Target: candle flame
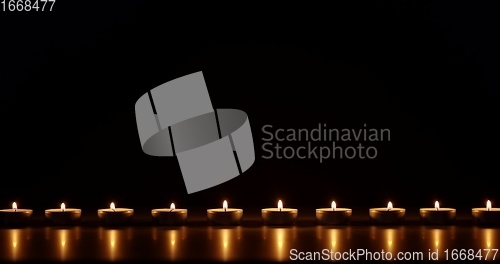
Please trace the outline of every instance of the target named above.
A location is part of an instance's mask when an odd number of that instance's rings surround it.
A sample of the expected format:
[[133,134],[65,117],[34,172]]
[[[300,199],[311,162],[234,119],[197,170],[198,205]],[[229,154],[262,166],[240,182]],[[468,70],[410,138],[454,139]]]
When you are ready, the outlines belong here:
[[439,203],[437,200],[435,203],[435,209],[438,210],[440,209],[439,204]]
[[173,203],[171,203],[170,209],[171,213],[174,209],[175,211],[175,204]]
[[16,202],[13,202],[12,207],[13,210],[16,211],[17,211],[18,207],[17,209],[17,205]]
[[63,203],[61,203],[61,211],[63,211],[63,213],[66,209],[65,204]]
[[486,206],[487,210],[490,211],[491,211],[492,205],[490,200],[488,200]]
[[393,205],[392,202],[389,201],[387,207],[387,209],[388,211],[393,209]]
[[332,201],[331,208],[332,206],[332,211],[335,211],[336,209],[336,205],[335,201]]
[[283,208],[283,204],[281,200],[279,200],[278,203],[278,208],[281,212]]
[[225,210],[226,212],[228,208],[228,204],[226,200],[224,200],[223,205],[224,212]]
[[114,211],[116,211],[115,205],[113,201],[110,205],[110,209]]

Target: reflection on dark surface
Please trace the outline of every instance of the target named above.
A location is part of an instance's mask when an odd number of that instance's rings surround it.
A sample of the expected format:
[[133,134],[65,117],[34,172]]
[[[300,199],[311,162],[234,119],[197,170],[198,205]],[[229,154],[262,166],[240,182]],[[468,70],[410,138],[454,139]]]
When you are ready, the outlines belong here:
[[186,251],[182,249],[185,247],[184,242],[186,238],[186,227],[181,227],[177,229],[170,229],[158,227],[152,227],[152,237],[155,250],[164,251],[164,259],[171,261],[181,260],[185,257],[181,254]]
[[346,251],[349,245],[351,234],[350,236],[351,227],[338,228],[330,228],[322,226],[317,226],[317,238],[320,242],[318,248],[330,249],[334,251]]
[[[449,249],[448,260],[451,260],[451,249],[479,250],[486,249],[497,249],[499,245],[500,229],[458,226],[433,227],[427,226],[408,226],[392,227],[358,226],[329,227],[321,226],[267,227],[221,227],[191,226],[189,227],[130,227],[115,229],[88,227],[56,228],[48,227],[13,229],[0,229],[0,261],[34,261],[39,260],[62,261],[189,261],[196,260],[219,261],[239,261],[243,260],[266,261],[290,261],[290,249],[295,249],[299,252],[321,252],[324,248],[336,252],[346,252],[361,249],[372,252],[391,252],[394,258],[400,252],[412,252],[411,257],[429,260],[429,253],[437,250],[439,260],[446,260],[445,250]],[[487,260],[493,260],[495,252],[491,251]],[[500,260],[499,254],[494,260]]]
[[234,254],[242,249],[240,248],[241,234],[241,227],[220,228],[208,227],[208,240],[209,238],[210,251],[214,253],[213,257],[220,261],[233,261],[237,256]]
[[289,250],[295,247],[296,239],[297,227],[263,227],[262,230],[263,233],[262,238],[262,246],[256,254],[260,252],[262,258],[270,259],[276,261],[286,261],[289,257]]

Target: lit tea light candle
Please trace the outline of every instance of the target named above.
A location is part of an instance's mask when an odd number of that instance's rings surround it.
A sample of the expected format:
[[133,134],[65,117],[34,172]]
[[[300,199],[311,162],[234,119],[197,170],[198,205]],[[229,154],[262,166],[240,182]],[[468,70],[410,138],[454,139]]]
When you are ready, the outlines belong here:
[[264,224],[269,225],[291,225],[295,224],[298,214],[298,210],[291,208],[283,208],[283,203],[279,199],[277,208],[264,208],[261,213]]
[[474,208],[472,209],[472,213],[474,220],[474,222],[478,225],[496,225],[500,224],[500,208],[492,208],[491,200],[487,200],[486,208]]
[[0,223],[4,225],[15,226],[21,226],[26,225],[28,224],[32,214],[33,214],[33,210],[29,209],[18,209],[16,202],[13,202],[12,207],[12,209],[6,209],[0,210]]
[[116,225],[128,223],[130,222],[130,220],[134,213],[134,209],[124,208],[116,208],[114,203],[112,202],[109,209],[99,209],[98,212],[98,217],[100,220],[102,224],[109,225]]
[[404,221],[405,213],[405,209],[403,208],[394,208],[392,202],[388,202],[387,208],[373,208],[369,209],[369,213],[370,219],[373,223],[382,224],[396,224],[400,223]]
[[55,225],[73,225],[79,223],[81,218],[81,209],[71,208],[66,208],[65,204],[63,203],[62,202],[60,209],[49,209],[45,210],[45,216],[47,220],[51,223]]
[[170,208],[153,209],[151,212],[152,216],[154,222],[161,225],[184,225],[186,221],[188,213],[188,209],[177,209],[176,210],[174,202],[173,204],[172,202]]
[[239,225],[241,221],[243,214],[243,210],[241,209],[233,208],[229,208],[226,200],[224,200],[222,208],[212,209],[207,209],[207,218],[210,224],[215,225]]
[[331,208],[322,208],[316,209],[316,217],[319,224],[326,225],[336,225],[345,224],[349,223],[352,213],[352,209],[346,208],[337,208],[335,201],[333,201],[331,205]]
[[420,211],[420,216],[423,223],[428,224],[433,224],[437,225],[444,224],[451,224],[455,220],[456,214],[456,209],[452,208],[441,208],[438,201],[436,201],[435,204],[434,208],[421,208]]

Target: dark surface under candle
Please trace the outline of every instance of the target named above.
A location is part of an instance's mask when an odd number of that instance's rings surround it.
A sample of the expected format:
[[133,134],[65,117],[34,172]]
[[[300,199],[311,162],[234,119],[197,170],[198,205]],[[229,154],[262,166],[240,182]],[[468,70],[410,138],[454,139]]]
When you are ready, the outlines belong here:
[[[313,215],[300,216],[296,226],[286,227],[275,227],[263,226],[258,215],[245,216],[241,226],[231,227],[219,227],[209,226],[203,214],[189,218],[186,226],[173,227],[153,226],[150,222],[150,215],[137,216],[135,225],[117,228],[98,227],[97,219],[91,219],[80,226],[67,228],[49,227],[35,224],[27,228],[16,229],[0,228],[0,261],[26,261],[30,262],[49,261],[102,262],[114,261],[126,262],[205,261],[290,261],[290,250],[294,248],[300,251],[319,251],[326,249],[341,251],[364,249],[374,252],[389,251],[395,255],[401,251],[422,252],[424,260],[428,260],[429,251],[439,250],[440,260],[445,260],[444,249],[449,249],[448,257],[451,261],[451,249],[473,249],[500,248],[500,228],[483,228],[472,225],[472,218],[467,215],[458,219],[455,226],[420,226],[418,215],[408,217],[404,226],[380,226],[370,225],[367,216],[354,214],[352,225],[338,227],[318,226]],[[500,253],[495,259],[500,260]],[[488,257],[492,258],[493,250]]]

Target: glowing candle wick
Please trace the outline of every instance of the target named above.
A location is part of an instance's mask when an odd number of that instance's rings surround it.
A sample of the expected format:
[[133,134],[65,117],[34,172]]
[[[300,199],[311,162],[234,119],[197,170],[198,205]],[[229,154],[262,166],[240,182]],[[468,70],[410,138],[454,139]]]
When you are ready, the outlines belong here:
[[227,212],[228,204],[226,200],[224,200],[223,205],[224,212]]

